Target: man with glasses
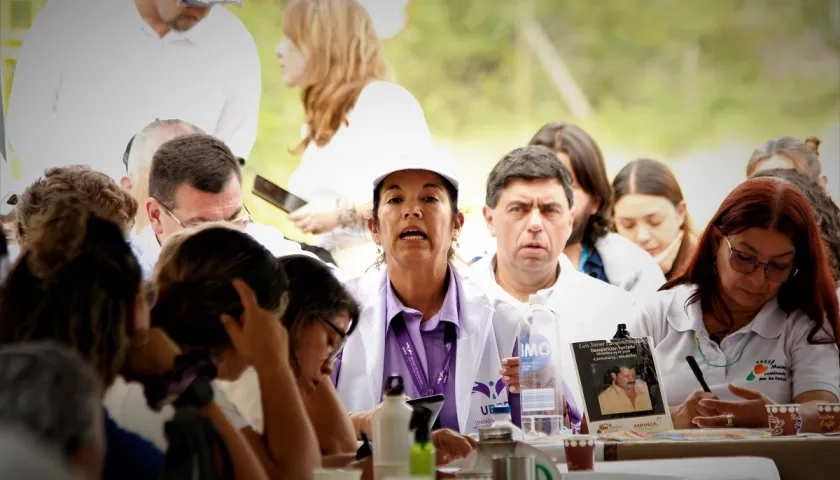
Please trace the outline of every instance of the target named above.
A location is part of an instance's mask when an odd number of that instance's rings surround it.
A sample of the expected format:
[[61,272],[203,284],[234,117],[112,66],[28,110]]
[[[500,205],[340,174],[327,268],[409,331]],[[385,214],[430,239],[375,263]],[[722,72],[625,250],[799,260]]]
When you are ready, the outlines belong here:
[[261,84],[261,67],[254,39],[236,15],[219,4],[242,4],[244,0],[75,0],[46,2],[28,32],[18,55],[12,91],[9,99],[6,132],[21,167],[20,185],[25,186],[36,180],[48,168],[69,164],[86,164],[118,181],[124,172],[120,160],[127,139],[156,118],[177,118],[182,119],[221,139],[240,157],[247,158],[256,138]]
[[152,271],[161,251],[161,244],[174,233],[210,222],[227,222],[238,226],[251,235],[276,256],[292,254],[305,254],[297,243],[286,239],[279,230],[269,226],[251,223],[250,213],[242,200],[242,175],[240,161],[223,142],[212,136],[201,133],[194,133],[180,136],[164,143],[155,152],[149,174],[149,197],[143,205],[150,224],[131,239],[147,274]]

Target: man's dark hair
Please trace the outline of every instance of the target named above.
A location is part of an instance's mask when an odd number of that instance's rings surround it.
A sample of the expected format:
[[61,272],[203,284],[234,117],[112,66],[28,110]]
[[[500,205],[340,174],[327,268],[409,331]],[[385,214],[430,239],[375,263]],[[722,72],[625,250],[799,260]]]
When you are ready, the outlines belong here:
[[487,179],[485,204],[491,208],[496,208],[499,198],[511,181],[518,180],[530,181],[544,179],[555,179],[561,184],[570,208],[573,206],[572,178],[570,172],[551,150],[542,146],[528,146],[513,150],[502,158],[492,169]]
[[556,153],[565,153],[569,157],[571,168],[578,183],[583,191],[600,201],[600,207],[596,213],[590,217],[584,236],[585,240],[593,244],[598,240],[608,234],[612,225],[612,190],[610,181],[607,175],[603,155],[598,145],[590,135],[577,125],[560,122],[547,124],[541,128],[528,144],[533,145],[541,145],[549,148]]
[[161,145],[154,155],[149,177],[149,195],[162,203],[168,208],[177,208],[174,204],[175,191],[183,184],[208,193],[219,193],[227,186],[233,174],[241,181],[240,161],[223,142],[212,136],[200,133],[196,133],[177,137]]

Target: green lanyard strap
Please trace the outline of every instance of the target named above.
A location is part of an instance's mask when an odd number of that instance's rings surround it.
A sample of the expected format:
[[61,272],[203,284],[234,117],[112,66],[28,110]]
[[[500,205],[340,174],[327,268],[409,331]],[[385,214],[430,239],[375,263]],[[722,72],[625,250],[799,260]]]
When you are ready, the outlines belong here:
[[745,350],[755,336],[754,332],[751,333],[749,338],[742,348],[737,358],[732,362],[722,365],[713,364],[708,361],[706,357],[701,348],[700,342],[696,332],[693,335],[695,344],[702,359],[705,364],[711,367],[720,368],[726,368],[731,366],[739,362],[743,355]]

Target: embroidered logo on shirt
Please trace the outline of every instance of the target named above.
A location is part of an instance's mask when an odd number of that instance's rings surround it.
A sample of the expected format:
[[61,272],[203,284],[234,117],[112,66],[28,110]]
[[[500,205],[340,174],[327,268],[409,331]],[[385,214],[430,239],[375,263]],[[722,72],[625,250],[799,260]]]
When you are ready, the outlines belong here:
[[761,360],[757,361],[751,372],[746,376],[746,381],[753,381],[759,378],[771,369],[775,362],[776,361],[771,359],[769,360]]
[[484,395],[488,398],[495,400],[505,387],[504,382],[500,379],[496,381],[490,381],[489,383],[485,384],[481,382],[475,382],[472,389],[472,393],[480,393]]

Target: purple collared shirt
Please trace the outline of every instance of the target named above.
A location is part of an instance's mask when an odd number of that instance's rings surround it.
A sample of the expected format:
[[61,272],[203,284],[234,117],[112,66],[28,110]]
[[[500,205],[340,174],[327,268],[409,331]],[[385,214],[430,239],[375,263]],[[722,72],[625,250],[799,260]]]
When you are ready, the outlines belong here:
[[[458,292],[457,280],[450,268],[448,286],[442,307],[438,313],[421,324],[422,316],[421,312],[407,307],[399,300],[387,278],[385,327],[386,329],[384,354],[383,383],[389,375],[400,374],[404,381],[406,395],[415,398],[426,396],[429,392],[418,392],[402,354],[391,324],[395,317],[401,314],[406,324],[407,330],[416,348],[420,362],[426,374],[429,386],[433,385],[440,370],[445,357],[444,340],[446,322],[455,325],[456,335],[460,335]],[[455,367],[456,343],[453,349],[448,379],[444,391],[445,401],[440,414],[441,427],[460,431],[456,408]]]

